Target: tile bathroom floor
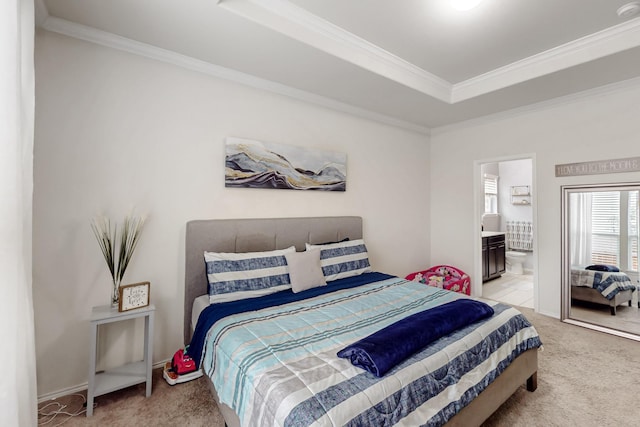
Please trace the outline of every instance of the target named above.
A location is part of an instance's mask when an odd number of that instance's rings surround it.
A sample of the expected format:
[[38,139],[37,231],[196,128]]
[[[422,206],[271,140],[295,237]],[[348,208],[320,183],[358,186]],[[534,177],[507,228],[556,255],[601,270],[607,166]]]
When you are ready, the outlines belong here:
[[533,290],[533,274],[516,275],[506,272],[499,278],[483,283],[483,297],[512,305],[531,308],[533,309],[534,305]]

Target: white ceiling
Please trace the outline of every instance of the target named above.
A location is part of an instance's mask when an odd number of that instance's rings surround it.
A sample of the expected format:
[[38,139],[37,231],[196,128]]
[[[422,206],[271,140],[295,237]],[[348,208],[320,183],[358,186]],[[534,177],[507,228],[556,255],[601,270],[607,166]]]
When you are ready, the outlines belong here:
[[533,104],[634,78],[640,77],[640,17],[619,18],[615,11],[629,0],[485,0],[476,8],[466,12],[456,11],[444,0],[67,0],[37,0],[37,21],[42,28],[148,56],[308,101],[420,131]]

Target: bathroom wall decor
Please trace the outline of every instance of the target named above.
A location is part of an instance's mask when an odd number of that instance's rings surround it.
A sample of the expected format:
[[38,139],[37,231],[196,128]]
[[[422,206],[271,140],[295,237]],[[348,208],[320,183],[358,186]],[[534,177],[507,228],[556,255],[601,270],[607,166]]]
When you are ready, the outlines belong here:
[[239,138],[227,137],[226,141],[225,172],[225,187],[285,189],[331,191],[346,191],[346,153],[318,150],[288,145],[263,142]]
[[506,221],[506,233],[507,247],[512,250],[518,250],[533,251],[533,223],[529,221]]

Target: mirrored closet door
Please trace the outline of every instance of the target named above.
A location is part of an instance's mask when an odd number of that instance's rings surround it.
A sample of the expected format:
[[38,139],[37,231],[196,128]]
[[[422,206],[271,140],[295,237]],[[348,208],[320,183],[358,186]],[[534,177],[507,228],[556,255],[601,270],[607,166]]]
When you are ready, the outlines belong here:
[[562,319],[586,326],[640,339],[640,326],[638,256],[640,197],[640,183],[581,186],[562,186]]

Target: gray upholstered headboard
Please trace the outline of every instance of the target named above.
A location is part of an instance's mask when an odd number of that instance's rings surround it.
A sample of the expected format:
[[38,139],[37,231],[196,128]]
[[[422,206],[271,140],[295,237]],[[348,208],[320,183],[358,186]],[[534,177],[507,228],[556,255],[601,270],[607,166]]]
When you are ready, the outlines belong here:
[[204,251],[221,252],[247,252],[283,249],[294,245],[298,251],[303,251],[306,243],[320,243],[341,240],[345,238],[356,239],[362,238],[362,218],[353,216],[337,217],[278,218],[268,219],[243,219],[199,220],[189,221],[186,228],[185,267],[184,332],[185,345],[189,343],[191,338],[191,318],[193,299],[207,293],[208,288],[203,255]]

